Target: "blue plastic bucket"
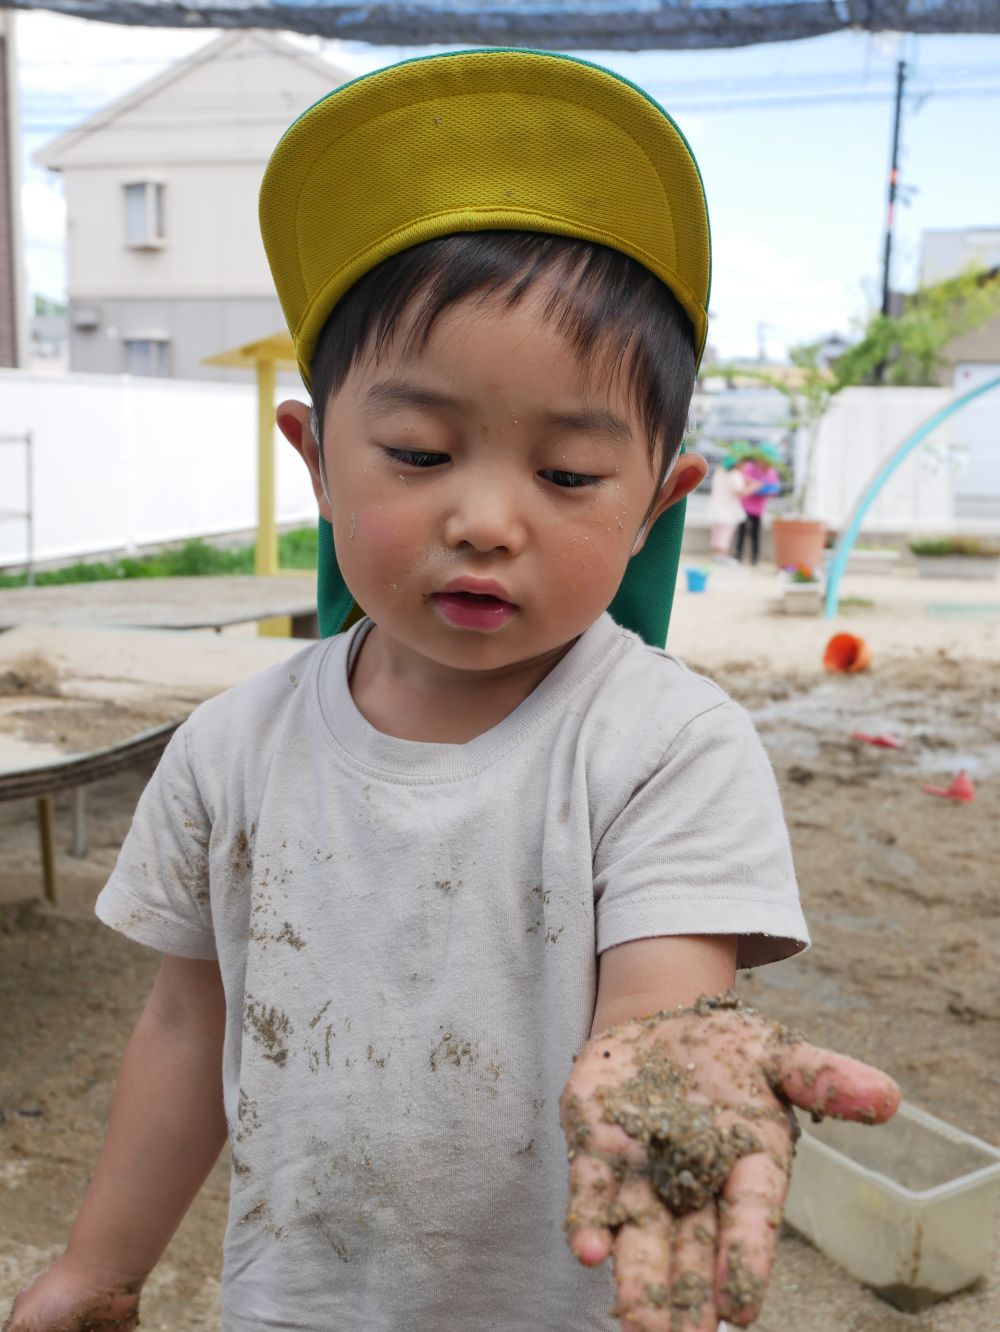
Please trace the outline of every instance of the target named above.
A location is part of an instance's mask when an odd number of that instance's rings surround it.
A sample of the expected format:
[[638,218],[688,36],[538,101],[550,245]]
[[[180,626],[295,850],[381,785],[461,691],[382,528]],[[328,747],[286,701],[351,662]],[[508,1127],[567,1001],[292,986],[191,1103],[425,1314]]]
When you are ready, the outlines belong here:
[[688,592],[695,593],[701,593],[705,591],[707,586],[709,574],[707,570],[693,567],[685,567],[685,573]]

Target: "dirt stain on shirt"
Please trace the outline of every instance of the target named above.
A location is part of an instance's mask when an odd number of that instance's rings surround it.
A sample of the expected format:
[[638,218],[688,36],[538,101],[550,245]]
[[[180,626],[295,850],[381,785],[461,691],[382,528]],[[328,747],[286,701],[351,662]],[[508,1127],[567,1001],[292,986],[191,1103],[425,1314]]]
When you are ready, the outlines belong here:
[[243,1029],[261,1048],[264,1057],[278,1066],[285,1066],[288,1056],[288,1040],[293,1033],[293,1028],[287,1014],[257,1001],[248,995],[244,1005]]
[[460,1069],[473,1067],[478,1061],[479,1053],[475,1044],[450,1032],[446,1032],[430,1053],[430,1068],[435,1072],[447,1065]]

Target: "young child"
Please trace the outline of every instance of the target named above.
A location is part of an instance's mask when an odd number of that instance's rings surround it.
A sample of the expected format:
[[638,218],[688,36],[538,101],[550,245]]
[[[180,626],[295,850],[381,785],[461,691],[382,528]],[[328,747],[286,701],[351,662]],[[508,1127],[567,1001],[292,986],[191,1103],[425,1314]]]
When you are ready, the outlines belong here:
[[710,525],[710,547],[717,563],[729,564],[734,562],[733,550],[736,529],[746,516],[740,500],[745,488],[739,465],[740,457],[738,453],[732,452],[719,460],[712,473],[708,509]]
[[750,564],[757,565],[759,558],[761,525],[768,500],[780,492],[780,478],[771,451],[764,446],[747,453],[739,464],[738,469],[742,477],[743,493],[739,499],[745,515],[737,530],[735,542],[735,559],[742,563],[744,545],[749,543]]
[[124,1060],[105,1147],[64,1255],[19,1296],[10,1329],[135,1328],[140,1288],[229,1135],[234,1163],[222,1285],[224,1332],[295,1328],[316,1332],[573,1332],[613,1328],[697,1332],[756,1316],[773,1251],[791,1152],[787,1102],[871,1122],[891,1116],[899,1093],[883,1074],[793,1038],[726,995],[736,971],[795,953],[807,944],[773,772],[745,713],[662,649],[676,568],[682,498],[704,477],[704,461],[678,451],[706,326],[709,274],[708,220],[696,163],[675,124],[637,88],[595,65],[546,53],[492,50],[418,59],[352,82],[314,106],[282,138],[265,176],[260,204],[265,245],[313,403],[283,402],[278,423],[309,468],[321,515],[320,607],[325,640],[199,708],[174,737],[144,795],[97,914],[165,958]]

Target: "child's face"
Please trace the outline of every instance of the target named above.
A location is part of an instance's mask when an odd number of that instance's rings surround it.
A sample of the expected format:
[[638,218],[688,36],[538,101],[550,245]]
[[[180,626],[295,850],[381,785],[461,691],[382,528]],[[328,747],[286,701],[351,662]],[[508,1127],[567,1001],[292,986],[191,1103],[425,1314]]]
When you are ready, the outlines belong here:
[[[615,596],[656,486],[645,433],[621,383],[606,387],[597,365],[589,381],[574,351],[539,311],[546,293],[540,290],[509,311],[495,304],[454,306],[440,318],[423,348],[406,354],[399,336],[378,362],[362,356],[326,407],[323,447],[330,498],[325,498],[305,406],[288,402],[279,409],[279,425],[307,460],[322,513],[333,525],[338,560],[346,585],[382,633],[402,647],[442,667],[492,671],[543,656],[575,639],[598,618]],[[659,494],[649,523],[701,481],[706,467],[697,455],[681,455]]]

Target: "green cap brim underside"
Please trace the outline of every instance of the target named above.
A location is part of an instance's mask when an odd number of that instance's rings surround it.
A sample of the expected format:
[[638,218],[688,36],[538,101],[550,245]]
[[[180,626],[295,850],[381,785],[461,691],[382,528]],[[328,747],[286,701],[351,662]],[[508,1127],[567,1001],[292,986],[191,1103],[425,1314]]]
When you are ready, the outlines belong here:
[[[636,634],[649,645],[663,648],[667,636],[680,557],[686,501],[681,500],[663,513],[650,530],[643,549],[631,559],[617,593],[608,609],[615,622]],[[331,524],[321,517],[319,524],[318,577],[318,616],[320,635],[324,638],[340,633],[357,616],[355,602],[343,579],[337,560]]]

